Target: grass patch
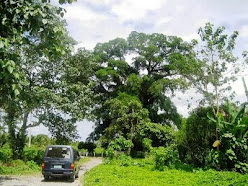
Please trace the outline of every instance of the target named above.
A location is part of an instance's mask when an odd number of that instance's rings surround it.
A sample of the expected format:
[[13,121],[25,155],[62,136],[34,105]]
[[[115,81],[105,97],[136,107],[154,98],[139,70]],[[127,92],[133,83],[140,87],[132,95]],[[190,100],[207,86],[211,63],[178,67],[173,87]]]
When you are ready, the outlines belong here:
[[13,160],[7,163],[1,163],[0,161],[0,174],[3,175],[10,175],[8,174],[15,175],[20,175],[31,174],[35,174],[41,172],[41,166],[37,164],[33,161],[29,161],[25,162],[21,160]]
[[129,163],[129,165],[125,164],[123,165],[122,161],[118,160],[108,161],[94,168],[85,174],[84,179],[84,186],[99,185],[119,185],[123,186],[128,185],[152,186],[159,185],[207,185],[211,186],[216,185],[248,185],[248,174],[244,175],[234,172],[220,171],[211,170],[191,169],[190,167],[176,166],[173,168],[167,168],[163,171],[158,171],[153,169],[154,165],[150,160],[142,160],[132,159]]

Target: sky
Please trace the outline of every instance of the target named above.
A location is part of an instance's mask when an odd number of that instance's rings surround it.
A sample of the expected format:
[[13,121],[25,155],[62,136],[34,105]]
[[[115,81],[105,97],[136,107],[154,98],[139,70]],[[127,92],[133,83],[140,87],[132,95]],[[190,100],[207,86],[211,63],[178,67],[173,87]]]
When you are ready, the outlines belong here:
[[[230,34],[235,30],[239,31],[239,36],[237,40],[236,50],[233,52],[240,57],[243,50],[248,50],[248,0],[160,0],[77,0],[77,3],[63,5],[67,12],[64,17],[68,24],[67,28],[70,34],[78,43],[77,47],[84,47],[87,49],[93,49],[96,44],[109,41],[118,37],[127,38],[131,31],[135,31],[147,33],[162,33],[166,35],[175,35],[181,37],[187,41],[198,38],[197,32],[199,28],[204,26],[207,21],[217,26],[225,26],[226,33]],[[173,100],[181,114],[187,116],[189,111],[187,108],[188,104],[187,100],[190,99],[192,103],[197,100],[191,99],[192,95],[196,93],[192,90],[179,94],[179,98]],[[238,79],[233,86],[237,94],[235,100],[243,102],[246,99],[241,78],[244,76],[248,81],[248,72],[243,72],[237,75]],[[88,135],[93,129],[93,123],[85,121],[77,123],[81,140],[85,140]],[[38,127],[36,131],[45,131],[45,128]],[[193,97],[198,97],[198,95],[193,95]],[[51,1],[55,4],[57,2]]]

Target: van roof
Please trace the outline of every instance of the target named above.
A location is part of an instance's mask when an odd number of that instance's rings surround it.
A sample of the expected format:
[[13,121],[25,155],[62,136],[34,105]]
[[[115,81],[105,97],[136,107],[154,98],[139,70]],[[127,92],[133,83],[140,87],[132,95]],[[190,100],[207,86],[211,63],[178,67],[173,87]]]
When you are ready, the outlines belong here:
[[69,145],[48,145],[47,148],[50,147],[62,147],[73,148]]

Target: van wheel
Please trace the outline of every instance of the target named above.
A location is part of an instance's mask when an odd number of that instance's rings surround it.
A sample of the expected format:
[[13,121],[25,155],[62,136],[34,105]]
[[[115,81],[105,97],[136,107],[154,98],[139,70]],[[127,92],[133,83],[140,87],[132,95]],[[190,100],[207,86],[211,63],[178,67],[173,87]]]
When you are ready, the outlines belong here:
[[77,179],[79,176],[79,170],[75,176]]
[[49,178],[49,176],[45,175],[44,174],[44,179],[47,181]]
[[76,177],[74,173],[70,179],[71,182],[74,182],[75,181],[75,177]]

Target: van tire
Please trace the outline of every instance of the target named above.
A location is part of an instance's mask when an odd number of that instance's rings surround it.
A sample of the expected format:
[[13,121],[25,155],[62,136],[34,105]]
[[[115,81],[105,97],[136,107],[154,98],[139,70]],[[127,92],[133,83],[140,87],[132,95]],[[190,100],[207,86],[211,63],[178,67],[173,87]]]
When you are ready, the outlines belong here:
[[74,182],[76,178],[75,174],[73,174],[71,178],[70,176],[70,181],[73,182]]
[[44,179],[46,182],[49,178],[49,176],[45,175],[44,174]]
[[75,176],[75,178],[78,178],[79,176],[79,170]]

